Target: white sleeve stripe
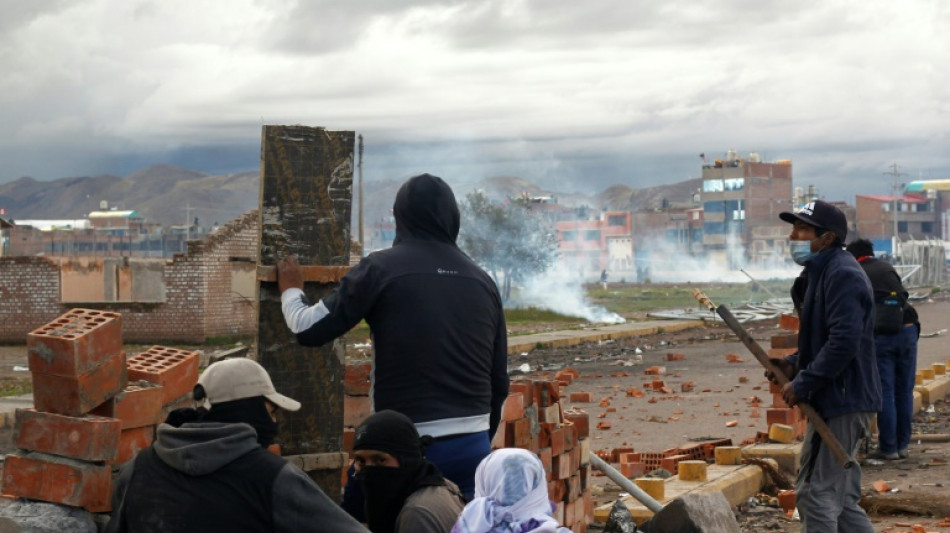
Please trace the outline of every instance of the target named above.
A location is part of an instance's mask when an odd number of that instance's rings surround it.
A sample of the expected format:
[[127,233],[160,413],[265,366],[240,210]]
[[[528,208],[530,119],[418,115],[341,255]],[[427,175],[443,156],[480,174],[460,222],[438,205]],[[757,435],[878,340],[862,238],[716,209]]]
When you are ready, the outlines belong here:
[[304,292],[298,288],[291,288],[284,291],[281,295],[282,311],[286,322],[292,333],[297,334],[307,330],[329,314],[327,307],[323,304],[322,300],[316,304],[309,307],[303,303]]

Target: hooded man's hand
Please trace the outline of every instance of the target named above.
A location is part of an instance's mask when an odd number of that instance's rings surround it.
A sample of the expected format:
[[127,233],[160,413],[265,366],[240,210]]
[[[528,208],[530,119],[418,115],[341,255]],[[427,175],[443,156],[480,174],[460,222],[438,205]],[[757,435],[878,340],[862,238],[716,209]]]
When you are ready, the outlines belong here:
[[301,267],[295,257],[289,256],[278,262],[277,269],[277,278],[279,290],[281,293],[290,288],[296,288],[303,289],[303,279]]

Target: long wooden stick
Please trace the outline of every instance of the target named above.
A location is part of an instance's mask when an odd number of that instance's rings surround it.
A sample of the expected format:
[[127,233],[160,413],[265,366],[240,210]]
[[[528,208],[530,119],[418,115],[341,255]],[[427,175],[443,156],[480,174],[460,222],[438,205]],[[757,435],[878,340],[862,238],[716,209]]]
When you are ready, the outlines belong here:
[[[767,352],[758,344],[724,305],[715,306],[711,300],[698,289],[693,289],[693,295],[699,303],[718,314],[752,353],[764,368],[773,374],[778,385],[782,387],[790,381],[776,365],[771,362]],[[796,404],[826,445],[843,468],[850,468],[855,461],[842,446],[825,422],[810,404],[800,401]]]

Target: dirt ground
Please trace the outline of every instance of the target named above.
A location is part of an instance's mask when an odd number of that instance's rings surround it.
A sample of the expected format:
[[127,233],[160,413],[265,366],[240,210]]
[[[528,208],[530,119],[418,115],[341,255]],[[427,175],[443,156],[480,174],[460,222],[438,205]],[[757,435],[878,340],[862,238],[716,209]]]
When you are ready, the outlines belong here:
[[[661,451],[704,438],[729,438],[736,444],[766,429],[765,411],[771,398],[762,370],[756,360],[724,325],[708,325],[697,329],[554,349],[540,349],[510,357],[510,376],[549,377],[568,365],[581,373],[566,392],[586,391],[594,393],[593,403],[563,404],[586,410],[591,415],[592,449],[632,447],[639,451]],[[937,526],[938,520],[950,514],[950,443],[913,441],[908,460],[862,465],[865,493],[883,502],[878,508],[908,507],[902,500],[925,507],[922,511],[893,514],[879,510],[870,511],[877,531],[902,532],[919,523],[928,531],[950,531]],[[922,318],[924,337],[920,339],[918,367],[927,367],[935,362],[947,362],[950,352],[946,345],[950,337],[950,300],[941,292],[929,300],[914,302]],[[775,489],[766,489],[762,495],[738,507],[737,515],[744,532],[768,531],[798,533],[801,523],[786,518],[774,502]],[[24,346],[0,346],[0,387],[15,389],[29,383]],[[939,402],[932,413],[922,412],[916,416],[913,433],[925,435],[950,435],[950,403]],[[771,336],[779,332],[776,319],[745,324],[748,331],[766,349]],[[643,386],[653,379],[643,372],[652,365],[666,368],[662,377],[674,394],[654,393]],[[618,489],[604,477],[597,477],[596,505],[613,502],[618,496]],[[365,339],[353,339],[347,345],[348,358],[366,356]],[[12,449],[8,430],[0,432],[0,453],[8,453]],[[872,482],[884,480],[893,490],[881,496],[872,487]],[[624,391],[636,386],[646,393],[642,398],[628,397]],[[696,383],[693,392],[680,393],[684,380]],[[570,325],[558,322],[547,329],[569,329]],[[610,422],[611,429],[595,429],[597,422]],[[667,353],[682,354],[682,359],[667,361]],[[730,363],[727,354],[737,354],[742,361]],[[762,400],[762,408],[749,406],[757,399]],[[526,363],[530,370],[526,373],[519,370]],[[546,329],[533,324],[532,332]],[[739,422],[730,428],[726,422]],[[599,406],[604,399],[609,407]]]
[[[767,430],[765,410],[772,400],[760,365],[726,326],[710,325],[699,329],[559,349],[537,349],[525,355],[513,356],[510,366],[515,369],[526,362],[532,370],[526,374],[535,377],[550,376],[567,365],[579,371],[581,377],[573,381],[566,392],[592,391],[595,402],[572,404],[590,414],[594,450],[633,446],[637,451],[658,452],[704,438],[729,438],[736,444]],[[874,481],[885,480],[892,489],[879,507],[886,509],[896,506],[896,501],[908,497],[937,513],[936,518],[907,513],[894,515],[872,510],[872,518],[878,531],[909,531],[913,524],[924,524],[928,531],[950,530],[934,527],[940,519],[950,514],[950,443],[924,441],[912,443],[908,460],[863,465],[863,486],[874,499],[883,497],[872,488]],[[919,341],[918,369],[936,362],[947,362],[950,352],[946,347],[950,325],[950,302],[941,297],[914,303],[921,315],[924,336]],[[744,531],[772,531],[798,533],[801,523],[785,518],[774,500],[775,489],[764,491],[761,497],[740,506],[738,515]],[[914,434],[950,434],[950,403],[938,402],[933,413],[919,412],[914,423]],[[767,350],[770,337],[779,332],[776,319],[745,324],[747,331]],[[666,368],[662,377],[674,394],[654,393],[645,386],[654,378],[643,372],[652,365]],[[596,477],[595,482],[605,490],[596,497],[597,504],[609,503],[617,498],[617,488],[604,477]],[[642,398],[628,397],[624,391],[636,386],[646,393]],[[684,380],[695,382],[694,392],[680,393]],[[610,429],[594,429],[597,422],[610,422]],[[683,354],[680,360],[667,361],[668,353]],[[742,362],[729,362],[727,354],[737,354]],[[516,370],[512,371],[513,380],[522,374]],[[758,399],[763,407],[749,406]],[[726,424],[737,420],[735,427]]]

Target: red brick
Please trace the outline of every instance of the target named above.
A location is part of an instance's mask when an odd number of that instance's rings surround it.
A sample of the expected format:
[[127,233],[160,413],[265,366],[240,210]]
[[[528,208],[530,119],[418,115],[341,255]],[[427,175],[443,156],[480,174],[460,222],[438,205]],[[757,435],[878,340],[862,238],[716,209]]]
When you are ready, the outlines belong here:
[[641,462],[633,462],[629,463],[620,463],[620,472],[628,479],[633,479],[644,476],[647,473],[645,464]]
[[794,347],[792,348],[771,348],[767,351],[769,358],[784,358],[790,355],[797,353],[798,349]]
[[11,497],[32,499],[84,508],[92,512],[108,512],[111,507],[111,467],[107,465],[69,459],[36,452],[25,452],[6,456],[4,465],[2,495]]
[[529,380],[518,380],[510,383],[509,388],[509,393],[519,393],[523,395],[523,405],[527,407],[535,404],[535,395],[533,382]]
[[39,412],[32,409],[17,409],[13,438],[15,445],[19,448],[88,461],[107,461],[115,458],[121,430],[121,423],[118,419],[95,416],[69,417],[52,413]]
[[567,452],[570,457],[570,470],[573,474],[579,470],[581,463],[581,449],[579,446],[575,446]]
[[161,346],[153,346],[147,350],[134,355],[128,359],[128,369],[129,379],[134,381],[143,380],[163,386],[164,402],[167,403],[193,391],[198,379],[198,367],[199,361],[198,354],[194,352]]
[[799,320],[798,316],[789,314],[781,314],[779,318],[779,328],[790,331],[799,331]]
[[575,521],[575,504],[571,501],[567,501],[564,506],[564,519],[563,523],[573,525]]
[[796,490],[783,490],[778,492],[778,498],[779,506],[787,513],[788,513],[794,510],[796,506]]
[[658,379],[654,379],[651,383],[651,386],[654,391],[661,391],[664,387],[665,389],[665,384],[663,380]]
[[568,385],[572,382],[575,377],[573,373],[562,370],[556,373],[554,378],[557,382],[562,383]]
[[503,405],[501,420],[504,421],[511,421],[523,418],[525,417],[524,398],[522,394],[516,392],[511,394],[510,392]]
[[568,422],[563,424],[562,427],[564,431],[564,448],[566,452],[574,448],[577,442],[576,434],[576,430],[574,429],[572,424]]
[[678,463],[681,461],[690,460],[688,455],[679,454],[667,457],[666,457],[661,460],[660,466],[668,471],[673,474],[677,474],[678,470]]
[[563,501],[567,494],[567,489],[566,482],[562,479],[556,479],[556,478],[548,482],[548,496],[551,501],[556,502],[563,502]]
[[550,431],[550,445],[553,455],[557,456],[564,453],[565,449],[565,434],[568,430],[563,427],[559,427]]
[[501,422],[498,426],[495,434],[491,441],[491,448],[492,450],[504,448],[506,447],[506,437],[507,439],[506,430],[506,424]]
[[623,452],[618,454],[618,461],[621,465],[627,463],[633,463],[640,462],[641,454],[637,452]]
[[800,412],[797,407],[794,408],[769,408],[766,412],[766,421],[768,427],[775,423],[793,426],[801,419]]
[[125,360],[124,354],[120,353],[112,357],[90,371],[75,377],[68,377],[34,372],[32,376],[33,386],[34,405],[37,410],[77,417],[87,413],[123,389],[127,383]]
[[343,420],[344,427],[358,427],[362,421],[370,415],[372,404],[369,396],[356,396],[344,395]]
[[368,396],[370,391],[371,385],[370,375],[371,373],[371,363],[366,362],[364,363],[351,363],[346,365],[344,377],[344,393],[348,395],[361,396]]
[[787,334],[780,334],[771,336],[770,341],[770,347],[774,349],[797,349],[798,345],[798,333],[789,333]]
[[571,459],[569,453],[563,453],[561,454],[552,456],[552,474],[554,478],[561,480],[569,478],[571,474]]
[[773,393],[772,398],[773,396],[772,405],[775,408],[789,408],[788,404],[784,400],[783,396],[779,393]]
[[587,392],[571,392],[570,395],[570,401],[580,403],[588,403],[593,401],[593,393]]
[[344,428],[343,433],[343,451],[347,453],[352,453],[355,442],[355,428]]
[[560,398],[560,389],[557,381],[537,381],[534,383],[535,397],[536,403],[542,408],[557,404]]
[[544,470],[546,474],[547,479],[550,481],[552,473],[552,463],[553,457],[551,448],[540,448],[538,452],[538,456],[541,461]]
[[142,450],[148,447],[153,443],[155,436],[155,426],[146,426],[142,427],[128,429],[121,432],[116,459],[114,460],[114,464],[121,465],[132,459]]
[[538,409],[538,422],[559,424],[562,420],[561,407],[561,403],[556,403],[546,407],[542,407]]
[[635,450],[631,447],[619,447],[611,450],[610,455],[609,462],[615,463],[619,463],[621,455],[627,453],[633,453]]
[[681,383],[681,392],[692,392],[694,389],[695,385],[693,381],[685,381]]
[[669,352],[666,355],[666,361],[675,361],[684,360],[685,356],[685,355],[681,353],[677,353]]
[[582,493],[582,484],[579,470],[570,476],[567,481],[568,492],[567,496],[567,500],[573,502],[579,499]]
[[589,416],[587,412],[577,409],[572,409],[563,413],[564,419],[572,424],[575,432],[575,441],[589,436]]
[[91,411],[90,414],[101,416],[116,418],[121,421],[122,429],[126,429],[151,425],[156,425],[163,421],[163,399],[164,395],[162,387],[146,381],[139,381],[134,383],[130,383],[119,393]]
[[530,445],[531,437],[531,425],[529,419],[522,418],[517,420],[505,422],[506,427],[505,432],[505,443],[506,447],[512,447],[525,448]]
[[120,354],[122,347],[121,317],[118,313],[85,309],[73,309],[51,322],[27,334],[27,341],[29,368],[33,372],[69,377],[76,377],[92,370],[110,358]]

